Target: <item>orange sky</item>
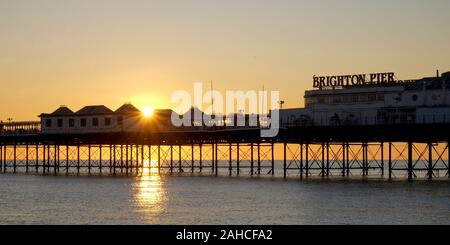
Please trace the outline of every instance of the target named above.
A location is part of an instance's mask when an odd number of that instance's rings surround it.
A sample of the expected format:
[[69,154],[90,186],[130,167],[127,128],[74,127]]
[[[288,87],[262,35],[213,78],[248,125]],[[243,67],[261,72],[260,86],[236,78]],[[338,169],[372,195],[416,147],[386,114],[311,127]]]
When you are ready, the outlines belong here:
[[67,105],[75,111],[89,104],[105,104],[113,110],[125,102],[132,102],[139,107],[174,108],[169,99],[173,91],[180,89],[191,91],[194,82],[205,82],[205,88],[209,86],[208,80],[214,80],[215,88],[221,91],[261,89],[263,83],[267,90],[279,90],[286,107],[303,106],[302,96],[305,90],[311,88],[312,75],[319,75],[395,71],[400,79],[418,78],[435,75],[435,70],[450,71],[450,27],[449,0],[401,0],[395,1],[349,0],[297,1],[279,0],[217,1],[185,0],[181,1],[103,0],[82,1],[72,0],[0,0],[0,121],[12,116],[14,120],[37,120],[36,116],[42,112],[51,112],[60,105]]

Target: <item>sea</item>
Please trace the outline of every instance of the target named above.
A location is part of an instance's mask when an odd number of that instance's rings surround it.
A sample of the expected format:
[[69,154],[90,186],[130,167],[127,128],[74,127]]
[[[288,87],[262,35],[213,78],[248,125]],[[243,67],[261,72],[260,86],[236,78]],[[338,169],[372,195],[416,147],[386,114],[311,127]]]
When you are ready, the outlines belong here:
[[82,224],[99,225],[127,224],[222,225],[273,225],[296,224],[317,225],[354,224],[358,225],[375,224],[450,224],[450,181],[446,178],[431,181],[419,180],[409,182],[402,178],[391,181],[384,178],[340,177],[298,179],[294,178],[285,179],[276,177],[252,177],[248,175],[232,176],[221,175],[159,174],[152,171],[136,176],[76,176],[9,173],[0,173],[0,225],[29,225],[33,224],[56,225]]

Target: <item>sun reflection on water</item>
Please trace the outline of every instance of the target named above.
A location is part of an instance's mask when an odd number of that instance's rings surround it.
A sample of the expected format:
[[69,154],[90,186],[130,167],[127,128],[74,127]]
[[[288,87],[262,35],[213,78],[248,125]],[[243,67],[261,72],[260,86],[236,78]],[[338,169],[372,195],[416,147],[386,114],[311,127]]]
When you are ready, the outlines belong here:
[[153,223],[157,221],[160,214],[165,211],[166,197],[163,182],[160,175],[158,174],[157,163],[156,161],[152,160],[150,165],[150,160],[145,160],[143,169],[134,186],[135,191],[134,194],[134,202],[137,207],[139,212],[143,214],[143,218],[149,222]]

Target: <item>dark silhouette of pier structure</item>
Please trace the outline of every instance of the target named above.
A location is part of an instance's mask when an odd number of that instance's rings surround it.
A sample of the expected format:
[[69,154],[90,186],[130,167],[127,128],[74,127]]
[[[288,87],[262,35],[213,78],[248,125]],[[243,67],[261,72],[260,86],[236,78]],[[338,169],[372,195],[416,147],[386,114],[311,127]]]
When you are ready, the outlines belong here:
[[0,129],[0,173],[34,173],[54,175],[63,174],[129,175],[134,176],[145,172],[224,175],[235,176],[275,176],[285,178],[300,178],[342,176],[378,177],[392,179],[403,176],[409,180],[418,179],[448,179],[450,170],[449,158],[450,124],[414,124],[323,126],[307,126],[282,129],[276,138],[261,138],[259,129],[254,128],[242,129],[226,129],[185,130],[170,132],[106,133],[74,134],[40,134],[38,122],[24,122],[11,124],[3,123]]

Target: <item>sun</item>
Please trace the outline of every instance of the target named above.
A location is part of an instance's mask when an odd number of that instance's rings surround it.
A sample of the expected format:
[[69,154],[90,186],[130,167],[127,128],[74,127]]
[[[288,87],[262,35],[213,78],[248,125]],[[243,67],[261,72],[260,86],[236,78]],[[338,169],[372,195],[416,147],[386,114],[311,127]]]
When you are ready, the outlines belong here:
[[153,113],[154,109],[152,107],[148,106],[149,107],[145,107],[143,111],[143,115],[146,117],[151,117]]

